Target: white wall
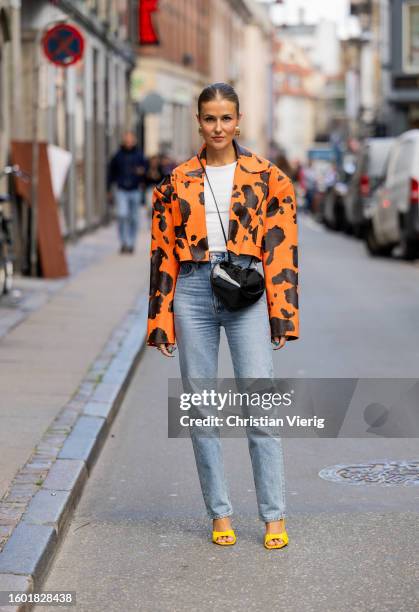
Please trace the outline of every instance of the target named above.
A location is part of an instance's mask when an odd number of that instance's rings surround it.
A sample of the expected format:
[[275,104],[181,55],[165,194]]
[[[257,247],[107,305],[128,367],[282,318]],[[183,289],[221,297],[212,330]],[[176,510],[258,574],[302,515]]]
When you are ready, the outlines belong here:
[[359,109],[360,101],[360,94],[359,75],[352,69],[347,71],[345,78],[346,94],[346,104],[345,113],[347,117],[351,120],[355,121],[357,118]]
[[306,151],[311,145],[314,139],[315,133],[315,109],[314,102],[308,98],[284,95],[280,97],[275,109],[275,140],[280,146],[284,148],[287,155],[290,160],[297,159],[301,161],[305,158]]
[[269,85],[269,74],[271,63],[269,38],[265,37],[263,31],[256,25],[250,25],[245,27],[243,38],[242,56],[244,69],[241,74],[239,95],[241,108],[244,116],[241,122],[241,135],[239,139],[246,146],[263,156],[268,154]]
[[321,20],[314,26],[309,26],[300,32],[285,28],[281,33],[281,37],[291,40],[304,50],[313,66],[317,68],[326,76],[338,74],[341,68],[341,50],[336,25],[333,21]]
[[375,58],[375,52],[371,44],[367,43],[361,47],[360,64],[360,80],[361,102],[363,109],[363,119],[368,122],[372,121],[374,117],[375,101],[376,103],[375,94],[376,83],[375,80],[375,68],[374,64]]
[[314,63],[319,66],[324,75],[329,76],[333,76],[340,72],[341,66],[341,48],[337,33],[336,23],[330,21],[322,20],[317,25],[315,35],[315,46],[313,52]]

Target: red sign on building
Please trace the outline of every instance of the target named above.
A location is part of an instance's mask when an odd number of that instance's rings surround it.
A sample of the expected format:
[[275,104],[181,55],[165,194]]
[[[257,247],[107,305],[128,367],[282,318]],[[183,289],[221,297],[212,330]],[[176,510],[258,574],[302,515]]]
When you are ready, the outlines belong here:
[[159,40],[153,25],[152,14],[158,10],[158,0],[139,0],[139,8],[138,12],[139,24],[139,43],[142,45],[159,45]]

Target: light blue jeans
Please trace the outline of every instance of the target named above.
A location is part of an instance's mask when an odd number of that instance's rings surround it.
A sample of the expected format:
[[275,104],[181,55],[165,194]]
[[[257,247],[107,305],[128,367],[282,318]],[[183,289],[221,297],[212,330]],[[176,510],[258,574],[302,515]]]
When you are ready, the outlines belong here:
[[[184,383],[190,378],[217,379],[218,357],[221,325],[225,329],[236,379],[251,378],[273,378],[273,367],[271,337],[266,298],[266,293],[255,304],[234,312],[228,311],[213,292],[210,281],[211,270],[215,263],[226,258],[226,253],[210,253],[210,262],[182,262],[177,280],[173,305],[176,337],[178,347],[181,376]],[[246,432],[254,479],[260,520],[267,522],[274,521],[285,517],[285,491],[283,451],[281,438],[270,436],[262,436],[248,426]],[[229,516],[233,511],[225,476],[219,431],[215,430],[211,437],[199,435],[199,428],[189,427],[202,492],[208,515],[211,519]],[[243,255],[232,255],[233,262],[248,265],[250,257]]]
[[127,190],[117,189],[115,194],[116,204],[116,213],[117,217],[119,238],[121,246],[134,247],[139,225],[139,209],[142,193],[140,189],[132,190]]

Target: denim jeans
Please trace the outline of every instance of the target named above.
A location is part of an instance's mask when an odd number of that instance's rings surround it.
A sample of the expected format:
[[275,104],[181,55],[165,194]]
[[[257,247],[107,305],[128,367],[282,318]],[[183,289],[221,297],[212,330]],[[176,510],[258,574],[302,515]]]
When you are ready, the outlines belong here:
[[134,247],[139,223],[139,207],[142,196],[142,193],[140,189],[132,190],[127,190],[117,189],[115,194],[116,204],[116,212],[117,216],[119,240],[120,240],[121,246]]
[[[271,337],[266,298],[266,293],[255,304],[234,312],[228,311],[213,292],[210,281],[211,270],[215,263],[226,258],[226,253],[210,253],[210,262],[182,262],[177,280],[173,305],[176,339],[178,347],[181,376],[184,382],[190,378],[217,379],[220,327],[224,327],[230,350],[235,378],[273,378],[273,367]],[[247,427],[246,431],[255,485],[259,516],[262,521],[268,522],[285,518],[285,490],[282,439],[277,437],[258,435],[252,427]],[[199,435],[199,428],[189,427],[202,492],[208,515],[212,519],[231,515],[233,511],[224,471],[221,442],[219,432],[210,437]],[[250,256],[232,254],[233,261],[244,266],[249,263]]]

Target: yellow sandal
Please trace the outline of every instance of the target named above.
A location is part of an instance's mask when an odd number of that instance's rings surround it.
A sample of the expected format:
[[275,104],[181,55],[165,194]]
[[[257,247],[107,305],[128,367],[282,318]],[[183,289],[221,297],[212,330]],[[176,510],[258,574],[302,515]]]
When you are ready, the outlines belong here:
[[[286,531],[284,530],[283,532],[279,533],[269,533],[265,534],[264,545],[266,549],[276,549],[281,548],[287,545],[289,541],[288,535]],[[267,543],[275,539],[280,539],[284,542],[282,543],[269,546]]]
[[[235,533],[233,529],[229,530],[223,531],[212,531],[212,542],[218,545],[226,546],[235,544],[236,542],[236,537]],[[231,536],[233,537],[233,541],[226,541],[218,542],[217,539],[218,538],[223,536]]]

